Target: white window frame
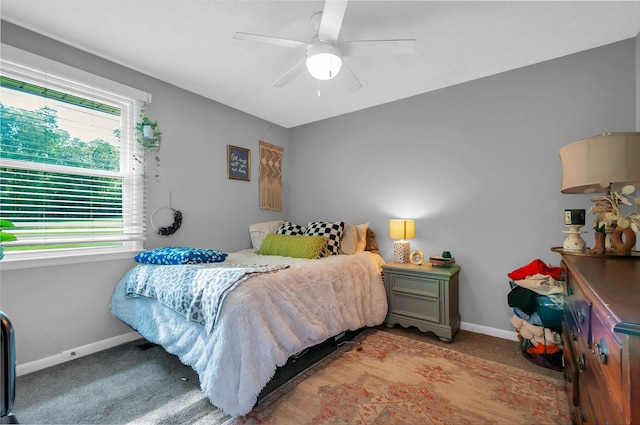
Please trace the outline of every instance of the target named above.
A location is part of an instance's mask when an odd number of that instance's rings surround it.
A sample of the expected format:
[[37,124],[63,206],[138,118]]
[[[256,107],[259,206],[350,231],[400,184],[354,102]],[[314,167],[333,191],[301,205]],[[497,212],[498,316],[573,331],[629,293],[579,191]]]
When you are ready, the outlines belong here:
[[[131,259],[133,254],[143,249],[145,213],[144,181],[139,171],[134,171],[134,153],[139,157],[145,156],[139,150],[135,130],[136,119],[140,112],[151,100],[150,94],[95,75],[7,45],[1,44],[0,66],[4,75],[19,79],[34,77],[37,85],[38,76],[45,76],[48,82],[55,81],[58,88],[70,87],[86,89],[93,94],[102,92],[120,96],[128,104],[126,117],[122,117],[128,124],[122,126],[121,131],[123,169],[130,170],[130,189],[123,192],[123,209],[126,204],[128,209],[122,212],[143,226],[139,238],[125,242],[123,246],[61,250],[54,250],[6,252],[0,263],[0,270],[7,270],[121,259]],[[9,166],[12,161],[1,159],[0,165]],[[132,196],[135,202],[127,202],[126,196]]]

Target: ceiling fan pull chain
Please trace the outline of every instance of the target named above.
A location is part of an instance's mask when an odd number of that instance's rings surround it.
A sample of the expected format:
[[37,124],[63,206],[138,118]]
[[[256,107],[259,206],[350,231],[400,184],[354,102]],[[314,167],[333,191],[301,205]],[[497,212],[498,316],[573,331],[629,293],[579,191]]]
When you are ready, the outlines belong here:
[[320,97],[321,93],[320,92],[320,80],[316,80],[317,82],[317,97]]

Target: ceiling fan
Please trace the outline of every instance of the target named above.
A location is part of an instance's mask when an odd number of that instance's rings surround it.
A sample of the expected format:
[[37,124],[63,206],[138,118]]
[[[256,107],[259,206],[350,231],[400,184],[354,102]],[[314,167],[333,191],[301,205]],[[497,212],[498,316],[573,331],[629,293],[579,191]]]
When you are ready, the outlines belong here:
[[324,10],[313,15],[311,23],[317,34],[310,42],[306,42],[276,37],[240,32],[234,33],[234,39],[263,43],[290,48],[297,48],[306,47],[306,55],[274,83],[273,87],[283,87],[297,77],[306,68],[313,77],[319,80],[328,80],[337,76],[341,69],[345,69],[347,73],[346,81],[352,91],[361,88],[362,84],[347,64],[342,59],[346,57],[368,55],[391,54],[407,54],[413,52],[415,39],[368,40],[344,41],[338,40],[348,0],[326,0]]

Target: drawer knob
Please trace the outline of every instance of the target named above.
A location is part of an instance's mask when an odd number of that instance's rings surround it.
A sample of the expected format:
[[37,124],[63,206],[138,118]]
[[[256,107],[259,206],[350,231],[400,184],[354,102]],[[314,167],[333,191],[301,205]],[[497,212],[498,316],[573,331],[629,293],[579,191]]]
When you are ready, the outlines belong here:
[[601,338],[599,343],[595,343],[597,357],[599,362],[606,365],[608,360],[608,350],[606,346],[606,341],[602,338]]
[[582,372],[584,372],[586,368],[586,362],[585,357],[583,353],[581,353],[577,358],[577,363],[578,369]]
[[581,423],[585,423],[587,420],[586,410],[584,406],[584,405],[581,404],[579,409],[579,413],[581,421]]

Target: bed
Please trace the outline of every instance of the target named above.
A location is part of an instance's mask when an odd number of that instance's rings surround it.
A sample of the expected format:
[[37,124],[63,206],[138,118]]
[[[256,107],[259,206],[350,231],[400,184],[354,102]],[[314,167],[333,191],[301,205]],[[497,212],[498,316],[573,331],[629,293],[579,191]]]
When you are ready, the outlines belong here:
[[253,408],[262,389],[273,376],[277,368],[284,365],[289,357],[345,331],[375,326],[383,323],[387,310],[386,296],[381,274],[382,258],[377,253],[359,250],[348,255],[332,255],[318,259],[294,258],[276,255],[262,255],[255,248],[228,254],[223,263],[188,265],[196,273],[205,273],[216,267],[257,266],[263,269],[247,278],[227,291],[217,312],[206,320],[188,319],[185,314],[149,296],[131,296],[131,275],[151,273],[156,268],[163,272],[180,266],[141,264],[129,271],[117,284],[111,300],[111,308],[113,315],[128,325],[149,341],[160,345],[198,373],[203,393],[210,399],[211,403],[233,416],[245,415]]

